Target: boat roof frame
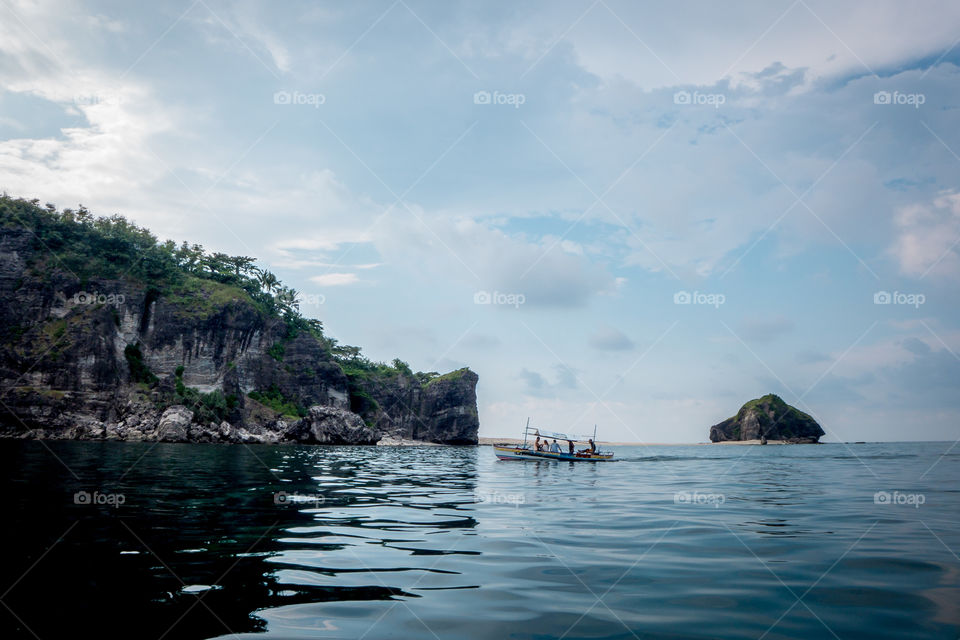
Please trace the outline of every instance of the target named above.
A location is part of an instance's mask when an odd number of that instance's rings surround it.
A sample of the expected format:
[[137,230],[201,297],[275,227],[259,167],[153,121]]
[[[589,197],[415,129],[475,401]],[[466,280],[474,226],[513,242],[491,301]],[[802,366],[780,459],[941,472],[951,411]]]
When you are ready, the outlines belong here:
[[562,440],[570,442],[587,442],[596,438],[596,427],[593,436],[573,434],[567,434],[559,432],[545,431],[537,427],[530,427],[529,420],[524,432],[524,441],[530,435],[553,439]]

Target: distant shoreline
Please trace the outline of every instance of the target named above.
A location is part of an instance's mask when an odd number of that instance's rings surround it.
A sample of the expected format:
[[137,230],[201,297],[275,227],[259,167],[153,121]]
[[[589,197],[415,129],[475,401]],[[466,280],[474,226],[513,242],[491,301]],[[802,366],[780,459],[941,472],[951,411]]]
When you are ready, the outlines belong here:
[[[678,442],[674,443],[658,442],[625,442],[605,441],[597,440],[597,445],[616,446],[692,446],[715,445],[761,445],[761,440],[727,441],[715,443],[711,442]],[[514,445],[524,443],[523,439],[500,437],[478,437],[478,445]],[[800,444],[781,440],[768,440],[768,445],[777,445]]]

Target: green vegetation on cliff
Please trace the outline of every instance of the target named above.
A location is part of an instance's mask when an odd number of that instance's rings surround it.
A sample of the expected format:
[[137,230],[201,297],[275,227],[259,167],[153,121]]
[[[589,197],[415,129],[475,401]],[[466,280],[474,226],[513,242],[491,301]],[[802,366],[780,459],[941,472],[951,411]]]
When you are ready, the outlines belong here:
[[435,374],[423,384],[429,386],[437,382],[446,381],[458,380],[464,376],[464,374],[471,370],[465,367],[442,375]]
[[765,438],[773,440],[802,441],[817,441],[825,432],[811,416],[788,404],[775,394],[769,394],[746,402],[734,416],[710,428],[710,438],[712,442],[751,440]]
[[268,407],[278,413],[282,415],[297,417],[302,417],[307,415],[307,411],[304,407],[300,406],[293,400],[286,397],[276,385],[273,385],[264,392],[252,391],[248,393],[248,397]]
[[304,317],[299,313],[298,292],[284,285],[269,271],[255,266],[255,258],[207,251],[200,245],[183,242],[178,245],[172,240],[161,242],[147,229],[130,222],[121,216],[95,217],[81,204],[77,210],[67,208],[60,211],[51,203],[41,207],[38,200],[16,199],[0,194],[0,225],[6,228],[24,228],[32,232],[35,249],[30,266],[32,275],[45,280],[58,271],[75,276],[83,283],[93,280],[126,279],[147,284],[156,296],[163,296],[188,314],[201,315],[233,300],[242,299],[252,304],[267,316],[284,320],[292,331],[308,331],[324,341],[321,321]]
[[131,378],[134,382],[149,384],[157,383],[158,379],[149,369],[144,362],[141,350],[139,344],[130,344],[125,347],[124,354],[129,366]]
[[[26,369],[42,354],[46,363],[62,359],[75,371],[84,370],[105,388],[112,385],[126,393],[142,394],[160,410],[179,403],[195,411],[194,422],[205,425],[226,421],[239,424],[250,417],[246,402],[288,416],[303,416],[311,403],[340,403],[345,391],[350,408],[370,424],[425,425],[435,418],[460,429],[453,438],[475,440],[476,425],[454,423],[462,412],[445,415],[436,404],[459,401],[455,385],[434,388],[435,382],[458,381],[465,370],[450,373],[416,372],[405,361],[376,362],[363,355],[359,347],[343,345],[324,335],[321,321],[300,315],[297,291],[282,284],[272,272],[255,265],[255,258],[208,251],[202,245],[159,240],[154,234],[118,215],[98,218],[84,207],[58,210],[54,205],[0,195],[0,232],[16,254],[9,259],[17,277],[6,289],[25,293],[41,313],[28,317],[14,312],[0,329],[0,346]],[[158,358],[158,349],[170,349],[189,370],[186,379],[208,380],[212,368],[221,387],[206,393],[185,384],[183,365],[172,376],[170,355]],[[81,307],[76,292],[100,289],[127,296],[126,305],[94,302]],[[474,382],[460,394],[476,414]],[[122,336],[120,366],[114,366],[116,336]],[[233,360],[242,356],[248,361],[237,374]],[[47,376],[60,386],[59,373],[51,370]],[[195,367],[204,367],[204,377],[196,377]],[[429,437],[444,440],[439,428]],[[55,306],[58,316],[45,312]],[[202,333],[207,344],[195,341]]]
[[459,377],[465,369],[449,373],[442,376],[436,372],[413,372],[408,363],[396,358],[390,364],[372,361],[362,355],[359,347],[339,345],[332,341],[331,355],[347,376],[350,395],[350,410],[358,413],[368,420],[380,411],[380,405],[374,397],[372,392],[375,387],[394,382],[401,378],[405,379],[424,389],[436,380]]

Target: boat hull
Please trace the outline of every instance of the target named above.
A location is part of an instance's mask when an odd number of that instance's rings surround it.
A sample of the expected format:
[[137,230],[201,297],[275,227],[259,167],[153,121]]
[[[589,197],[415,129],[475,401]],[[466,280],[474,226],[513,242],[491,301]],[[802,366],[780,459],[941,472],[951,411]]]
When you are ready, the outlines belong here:
[[570,455],[569,453],[539,452],[529,449],[525,449],[521,447],[503,446],[494,445],[494,451],[499,460],[505,460],[541,461],[548,460],[578,462],[594,462],[609,461],[613,459],[613,453],[579,454]]

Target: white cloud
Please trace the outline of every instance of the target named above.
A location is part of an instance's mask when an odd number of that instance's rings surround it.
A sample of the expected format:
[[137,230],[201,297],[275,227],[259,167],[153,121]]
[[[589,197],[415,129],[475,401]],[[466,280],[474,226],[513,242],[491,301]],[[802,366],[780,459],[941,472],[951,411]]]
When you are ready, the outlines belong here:
[[575,307],[586,305],[593,296],[615,290],[615,282],[611,275],[584,256],[564,251],[553,243],[530,239],[518,234],[511,235],[468,218],[450,219],[439,214],[429,215],[420,207],[412,207],[417,213],[418,220],[411,215],[402,216],[394,214],[376,228],[376,245],[391,265],[417,270],[432,277],[438,272],[465,282],[475,289],[522,294],[525,298],[524,306]]
[[889,252],[897,259],[901,273],[911,276],[922,276],[929,272],[940,275],[954,277],[960,273],[960,260],[955,249],[960,239],[960,193],[948,193],[937,198],[930,204],[916,204],[904,207],[898,213],[895,220],[899,233]]
[[[12,193],[69,206],[82,202],[111,212],[121,210],[132,217],[153,206],[136,197],[140,189],[166,175],[167,167],[149,151],[153,136],[174,131],[179,123],[176,111],[162,105],[147,86],[132,79],[122,79],[96,66],[87,64],[71,50],[71,40],[59,35],[59,25],[75,11],[77,7],[57,7],[41,4],[21,4],[16,8],[18,19],[0,20],[0,67],[3,73],[3,86],[7,91],[38,97],[60,107],[64,124],[78,114],[84,123],[78,126],[61,126],[60,135],[40,138],[17,138],[0,141],[0,187]],[[19,20],[36,27],[46,27],[39,36],[31,29],[26,29]],[[109,31],[119,31],[119,26],[113,22],[100,24]]]
[[309,277],[310,281],[321,286],[340,286],[353,284],[359,281],[358,277],[355,273],[345,272],[339,273],[330,273]]
[[[647,89],[683,84],[711,85],[726,77],[750,82],[750,76],[778,60],[791,69],[805,69],[810,80],[854,73],[869,73],[868,68],[880,72],[908,60],[941,55],[955,43],[960,16],[960,6],[948,0],[925,4],[923,12],[896,0],[854,4],[809,0],[805,3],[697,4],[694,11],[687,3],[670,3],[652,6],[610,2],[615,17],[599,4],[568,34],[552,55],[560,56],[568,46],[582,67],[605,79],[624,77]],[[550,19],[574,21],[577,15],[565,15],[553,13]]]

